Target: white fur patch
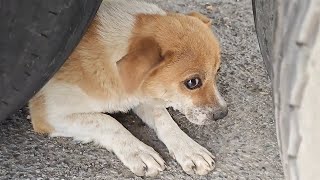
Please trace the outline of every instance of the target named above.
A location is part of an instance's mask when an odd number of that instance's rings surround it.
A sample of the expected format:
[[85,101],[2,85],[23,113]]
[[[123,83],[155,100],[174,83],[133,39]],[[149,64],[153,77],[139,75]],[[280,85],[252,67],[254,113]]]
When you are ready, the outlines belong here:
[[[111,113],[120,111],[125,112],[131,109],[139,104],[143,99],[136,96],[131,96],[123,97],[126,95],[119,94],[115,94],[109,97],[107,101],[99,100],[92,98],[85,93],[82,89],[76,86],[67,84],[59,83],[49,83],[41,90],[45,92],[45,99],[48,115],[48,121],[54,121],[60,117],[64,117],[71,114],[80,113],[105,112]],[[52,122],[53,125],[57,123]]]
[[57,136],[72,137],[76,140],[87,142],[94,141],[96,144],[101,145],[107,149],[115,153],[120,160],[134,173],[139,176],[155,176],[165,169],[164,160],[159,155],[159,154],[150,147],[146,145],[135,137],[116,120],[110,116],[100,113],[81,113],[70,115],[62,119],[60,123],[55,125],[56,131],[52,136]]

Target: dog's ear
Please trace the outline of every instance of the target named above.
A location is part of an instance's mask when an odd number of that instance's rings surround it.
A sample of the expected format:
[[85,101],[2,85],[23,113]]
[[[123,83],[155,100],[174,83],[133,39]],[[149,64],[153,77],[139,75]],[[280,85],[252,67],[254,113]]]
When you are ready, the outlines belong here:
[[140,87],[146,76],[154,69],[163,61],[163,57],[161,55],[161,49],[157,42],[152,38],[139,38],[132,41],[131,45],[130,45],[128,54],[124,56],[121,60],[117,62],[117,66],[120,76],[120,77],[127,92],[132,92]]
[[211,19],[204,15],[198,12],[190,12],[192,13],[188,13],[187,15],[198,18],[200,20],[209,27],[211,25],[212,21]]

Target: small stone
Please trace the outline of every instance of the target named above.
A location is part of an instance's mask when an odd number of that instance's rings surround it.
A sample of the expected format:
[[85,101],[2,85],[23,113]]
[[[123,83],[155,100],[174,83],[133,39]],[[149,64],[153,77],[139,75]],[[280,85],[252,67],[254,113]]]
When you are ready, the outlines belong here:
[[269,95],[269,92],[267,92],[261,91],[260,94],[265,95]]
[[206,9],[209,10],[213,11],[214,9],[212,5],[206,5]]
[[223,21],[226,22],[230,21],[229,20],[229,18],[227,17],[223,17]]

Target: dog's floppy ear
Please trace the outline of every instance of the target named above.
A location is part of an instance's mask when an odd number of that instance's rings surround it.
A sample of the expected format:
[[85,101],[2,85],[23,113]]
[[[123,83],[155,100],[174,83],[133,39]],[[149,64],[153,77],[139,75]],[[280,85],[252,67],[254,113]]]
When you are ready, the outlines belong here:
[[205,24],[208,26],[210,26],[212,22],[212,20],[204,15],[198,12],[190,12],[192,13],[188,13],[187,15],[198,18],[200,20]]
[[117,62],[117,66],[120,76],[120,77],[127,92],[132,92],[140,87],[145,78],[151,70],[157,67],[163,59],[161,55],[161,49],[157,42],[152,38],[146,37],[148,38],[140,38],[133,41],[130,46],[128,54],[124,56],[121,60]]

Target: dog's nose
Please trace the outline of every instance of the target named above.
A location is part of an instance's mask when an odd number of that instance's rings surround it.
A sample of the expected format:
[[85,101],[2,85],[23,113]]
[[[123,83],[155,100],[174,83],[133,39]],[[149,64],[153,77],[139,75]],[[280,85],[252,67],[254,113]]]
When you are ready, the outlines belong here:
[[214,113],[213,118],[215,121],[223,118],[226,116],[227,116],[228,112],[228,108],[227,107],[223,107],[221,108],[220,108]]

